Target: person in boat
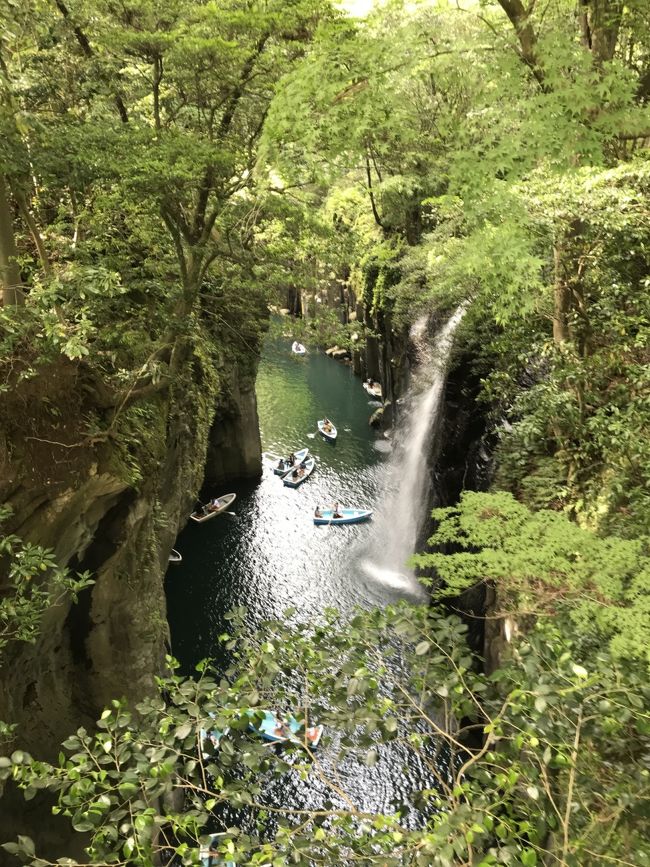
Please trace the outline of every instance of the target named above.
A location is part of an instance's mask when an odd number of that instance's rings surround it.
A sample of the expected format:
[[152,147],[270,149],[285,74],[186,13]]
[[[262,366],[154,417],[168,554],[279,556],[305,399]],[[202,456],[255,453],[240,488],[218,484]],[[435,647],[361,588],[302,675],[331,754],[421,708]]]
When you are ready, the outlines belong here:
[[296,460],[295,455],[292,451],[289,456],[288,461],[289,466],[293,466],[294,465]]
[[292,479],[295,480],[299,478],[300,476],[300,472],[298,467],[296,467],[293,471],[291,475],[292,475]]
[[282,470],[286,469],[285,468],[285,460],[284,458],[280,458],[279,463],[278,461],[277,469]]
[[343,517],[341,513],[340,515],[339,509],[339,505],[338,502],[334,504],[333,509],[333,513],[332,518],[335,519],[339,519]]
[[313,742],[317,740],[319,735],[319,731],[317,727],[312,727],[307,729],[306,730],[306,737],[309,742]]
[[291,735],[291,731],[288,725],[284,720],[280,719],[277,724],[273,731],[273,735],[279,738],[287,738]]
[[314,517],[316,518],[320,518],[322,517],[322,513],[319,505],[317,505],[314,512]]
[[307,459],[305,458],[303,458],[299,465],[300,468],[305,469],[307,465]]

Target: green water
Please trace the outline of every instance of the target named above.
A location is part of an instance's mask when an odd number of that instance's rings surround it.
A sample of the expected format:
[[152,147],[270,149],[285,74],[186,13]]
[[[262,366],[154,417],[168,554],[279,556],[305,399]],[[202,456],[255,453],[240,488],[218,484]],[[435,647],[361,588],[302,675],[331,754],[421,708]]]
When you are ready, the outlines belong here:
[[[204,524],[189,523],[174,545],[183,555],[182,565],[170,567],[167,578],[168,613],[172,638],[172,650],[188,675],[197,661],[207,657],[219,658],[217,636],[229,627],[223,616],[234,606],[245,605],[251,630],[263,619],[280,616],[291,605],[306,619],[316,618],[326,605],[349,611],[358,605],[375,607],[402,597],[422,598],[421,592],[410,578],[380,569],[385,527],[379,520],[357,525],[316,527],[313,523],[313,507],[337,500],[341,505],[380,509],[386,499],[386,442],[367,423],[377,404],[371,400],[350,368],[315,351],[301,358],[290,354],[290,341],[268,341],[259,372],[257,390],[263,449],[285,455],[307,445],[317,461],[313,475],[297,489],[286,488],[267,465],[260,480],[228,488],[237,493],[232,516],[224,514]],[[351,761],[336,769],[340,779],[362,809],[386,809],[392,800],[404,800],[426,773],[396,747],[391,756],[372,769]],[[277,803],[315,805],[328,795],[316,779],[305,783],[290,775],[270,796]],[[316,432],[316,420],[327,415],[338,427],[338,440],[332,445]],[[203,491],[205,497],[228,493],[226,489]],[[320,749],[321,760],[327,765],[326,748]]]
[[[378,509],[384,496],[386,442],[367,424],[375,405],[349,367],[315,351],[302,358],[291,354],[288,341],[268,342],[260,368],[257,389],[263,450],[285,455],[306,445],[316,458],[316,467],[310,478],[297,489],[287,488],[268,466],[258,482],[230,486],[238,495],[232,509],[234,516],[224,515],[203,524],[189,523],[174,545],[183,555],[183,563],[169,570],[167,588],[169,613],[174,653],[189,673],[197,661],[217,651],[216,637],[225,629],[224,614],[234,606],[246,605],[251,628],[262,619],[280,615],[289,606],[296,606],[305,617],[312,617],[328,605],[348,610],[357,605],[378,605],[416,591],[400,582],[379,580],[371,565],[383,542],[374,536],[376,524],[316,527],[312,522],[314,506],[338,501],[341,505]],[[316,431],[316,421],[326,415],[335,422],[339,433],[336,443],[328,443]],[[228,492],[222,489],[204,492],[206,497]]]

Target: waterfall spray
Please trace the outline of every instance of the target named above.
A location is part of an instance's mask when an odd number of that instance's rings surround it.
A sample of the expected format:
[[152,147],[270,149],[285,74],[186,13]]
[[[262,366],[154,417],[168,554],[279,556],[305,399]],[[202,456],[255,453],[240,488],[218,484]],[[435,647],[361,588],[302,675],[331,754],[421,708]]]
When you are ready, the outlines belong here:
[[412,327],[410,336],[418,352],[418,363],[405,416],[397,432],[394,452],[389,464],[387,489],[384,506],[380,507],[374,535],[376,540],[372,561],[364,563],[364,569],[377,580],[417,592],[419,586],[405,563],[415,551],[418,539],[427,517],[426,510],[431,495],[431,481],[428,460],[431,444],[436,434],[447,371],[447,365],[453,343],[454,333],[466,311],[466,305],[462,304],[432,339],[427,333],[428,317],[421,317]]

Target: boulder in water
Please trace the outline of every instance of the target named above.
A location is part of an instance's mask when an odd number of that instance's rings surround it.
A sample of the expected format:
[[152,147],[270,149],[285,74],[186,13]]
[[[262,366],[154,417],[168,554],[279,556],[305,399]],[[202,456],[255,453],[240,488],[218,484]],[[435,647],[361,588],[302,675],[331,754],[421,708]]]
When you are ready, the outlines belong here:
[[377,428],[381,426],[383,422],[384,411],[384,407],[381,406],[371,415],[369,421],[369,425],[374,428]]

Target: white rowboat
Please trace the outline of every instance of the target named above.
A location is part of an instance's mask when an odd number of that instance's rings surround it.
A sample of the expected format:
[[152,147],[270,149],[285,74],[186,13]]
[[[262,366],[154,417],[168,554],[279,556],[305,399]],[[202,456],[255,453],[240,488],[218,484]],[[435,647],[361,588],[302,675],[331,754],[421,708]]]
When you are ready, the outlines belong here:
[[194,512],[188,517],[196,522],[202,523],[213,518],[222,513],[233,503],[236,498],[236,493],[230,493],[218,498],[210,504],[204,506],[202,511]]
[[372,515],[372,510],[367,510],[348,508],[339,508],[336,513],[340,516],[335,518],[333,509],[322,509],[319,516],[314,515],[314,524],[319,525],[334,525],[358,523],[369,519]]
[[322,436],[331,441],[335,441],[337,437],[337,429],[331,421],[326,422],[323,418],[323,420],[318,420],[317,423],[318,429]]
[[277,475],[283,475],[292,470],[294,466],[301,463],[307,456],[309,452],[309,448],[304,448],[294,453],[294,464],[290,466],[288,459],[271,453],[263,453],[273,465],[273,472]]
[[299,466],[291,470],[282,477],[283,484],[289,487],[296,488],[305,481],[306,481],[313,471],[315,466],[315,461],[314,457],[309,457],[306,461],[306,465],[303,469]]

